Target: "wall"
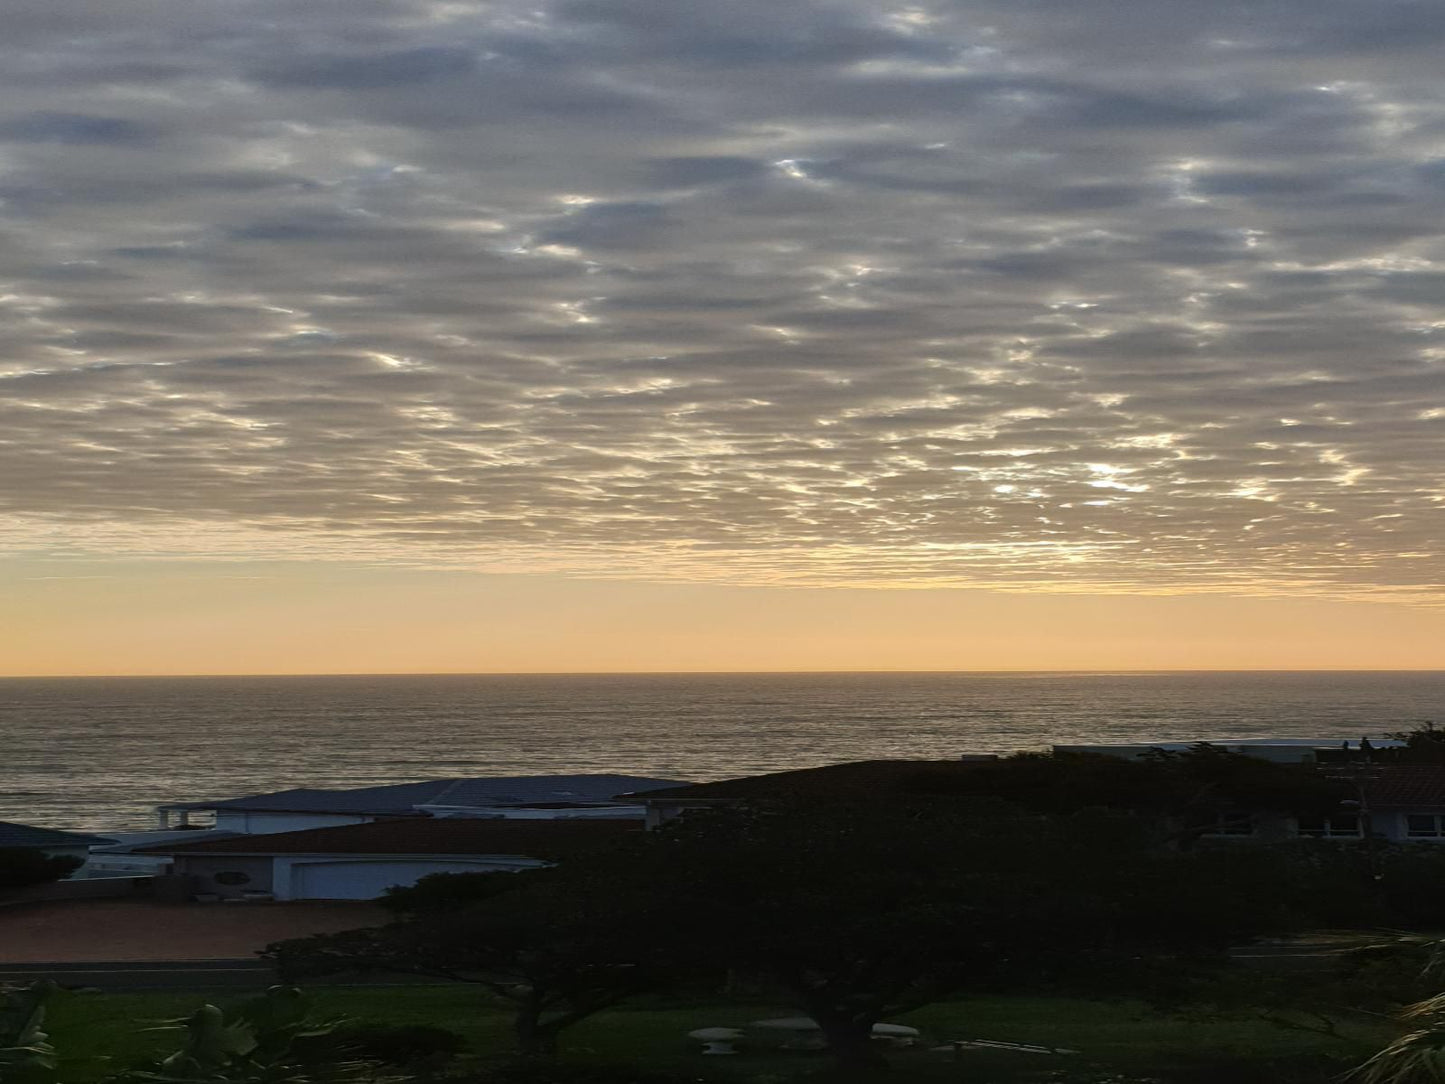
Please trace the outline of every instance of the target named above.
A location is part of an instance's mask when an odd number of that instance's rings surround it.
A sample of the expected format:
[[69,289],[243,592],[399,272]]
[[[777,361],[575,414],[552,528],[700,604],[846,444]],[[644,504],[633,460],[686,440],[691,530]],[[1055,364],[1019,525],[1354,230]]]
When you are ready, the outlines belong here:
[[[272,892],[272,858],[265,856],[225,856],[221,855],[201,856],[176,855],[175,860],[176,872],[186,875],[190,880],[193,894],[211,893],[226,898],[240,898],[247,892]],[[217,873],[233,872],[245,874],[249,880],[241,884],[224,884],[215,879]]]
[[1420,805],[1404,808],[1394,808],[1390,807],[1374,809],[1370,815],[1371,826],[1374,833],[1392,841],[1440,845],[1445,844],[1445,837],[1411,837],[1408,833],[1407,815],[1414,814],[1440,816],[1445,814],[1445,807]]
[[252,834],[269,834],[372,822],[374,816],[326,813],[301,813],[244,811],[236,810],[217,810],[215,829]]
[[152,876],[167,873],[171,864],[170,855],[102,854],[92,853],[85,866],[74,874],[73,878],[86,879],[120,877]]

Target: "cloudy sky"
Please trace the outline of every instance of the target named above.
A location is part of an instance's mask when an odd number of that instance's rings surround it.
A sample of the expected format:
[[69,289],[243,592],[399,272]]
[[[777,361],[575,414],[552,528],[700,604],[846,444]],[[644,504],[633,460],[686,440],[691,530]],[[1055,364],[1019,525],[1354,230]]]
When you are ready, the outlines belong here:
[[[575,642],[630,628],[629,643],[694,643],[686,657],[650,648],[596,663],[605,668],[921,665],[1131,665],[1130,654],[1030,654],[1022,626],[1003,655],[979,655],[955,624],[1059,623],[1060,644],[1132,629],[1121,643],[1176,638],[1184,655],[1138,654],[1138,664],[1441,665],[1445,440],[1445,17],[1435,0],[1034,0],[881,3],[876,0],[9,0],[0,63],[0,541],[14,613],[44,648],[11,648],[9,672],[211,669],[588,669]],[[227,657],[261,628],[290,623],[310,642],[352,640],[366,651]],[[1224,627],[1247,613],[1242,656],[1199,654],[1180,626]],[[1256,653],[1320,624],[1337,631],[1318,655]],[[741,649],[750,623],[781,627],[811,650]],[[531,654],[507,655],[521,613],[536,625]],[[375,649],[396,636],[432,646],[410,653]],[[834,642],[845,623],[873,631]]]

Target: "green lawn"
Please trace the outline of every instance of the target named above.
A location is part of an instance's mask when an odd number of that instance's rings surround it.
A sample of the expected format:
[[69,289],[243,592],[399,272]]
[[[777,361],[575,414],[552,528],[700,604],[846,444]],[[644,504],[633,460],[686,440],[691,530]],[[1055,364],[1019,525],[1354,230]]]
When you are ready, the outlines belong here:
[[[1195,1021],[1157,1014],[1138,1004],[1042,998],[986,998],[936,1005],[903,1019],[937,1040],[979,1038],[1068,1047],[1080,1052],[1069,1057],[967,1051],[957,1060],[948,1053],[918,1051],[898,1056],[890,1081],[1095,1081],[1155,1078],[1163,1081],[1283,1084],[1330,1079],[1388,1040],[1391,1030],[1381,1025],[1343,1023],[1341,1040],[1285,1029],[1260,1021]],[[578,1025],[564,1039],[564,1060],[592,1064],[623,1064],[682,1074],[690,1080],[776,1084],[826,1069],[826,1057],[798,1054],[709,1058],[696,1055],[684,1034],[700,1026],[741,1024],[764,1016],[797,1014],[778,1005],[721,1003],[676,1008],[638,1007],[606,1013]],[[66,1058],[67,1084],[83,1084],[174,1043],[173,1037],[144,1030],[153,1023],[186,1014],[208,998],[203,994],[66,994],[51,1012],[49,1031]],[[466,986],[410,986],[315,989],[312,996],[319,1015],[343,1015],[379,1025],[422,1023],[448,1028],[465,1036],[479,1060],[503,1058],[510,1048],[508,1017]],[[229,993],[212,999],[223,1005],[236,997]]]

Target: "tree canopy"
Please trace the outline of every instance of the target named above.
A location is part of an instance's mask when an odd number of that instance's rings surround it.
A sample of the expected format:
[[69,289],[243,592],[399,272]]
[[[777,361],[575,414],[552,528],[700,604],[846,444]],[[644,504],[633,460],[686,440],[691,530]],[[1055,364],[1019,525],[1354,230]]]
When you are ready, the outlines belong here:
[[871,1060],[870,1027],[881,1019],[959,992],[1026,988],[1134,991],[1220,955],[1227,946],[1280,926],[1285,911],[1271,893],[1275,877],[1256,852],[1180,851],[1147,819],[1100,810],[1052,816],[991,802],[922,798],[865,808],[855,803],[740,808],[688,817],[607,850],[546,870],[448,883],[439,878],[410,892],[407,918],[376,930],[312,938],[273,947],[290,979],[356,965],[416,970],[480,983],[514,1003],[522,1046],[543,1054],[569,1023],[669,978],[727,971],[755,976],[818,1022],[836,1055],[854,1064]]

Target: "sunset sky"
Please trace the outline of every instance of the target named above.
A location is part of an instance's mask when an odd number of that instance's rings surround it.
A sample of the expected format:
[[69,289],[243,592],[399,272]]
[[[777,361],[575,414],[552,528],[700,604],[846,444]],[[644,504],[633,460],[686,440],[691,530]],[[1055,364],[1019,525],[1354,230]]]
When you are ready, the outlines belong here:
[[494,0],[8,0],[0,68],[0,674],[863,669],[1445,668],[1445,16],[1436,0]]

